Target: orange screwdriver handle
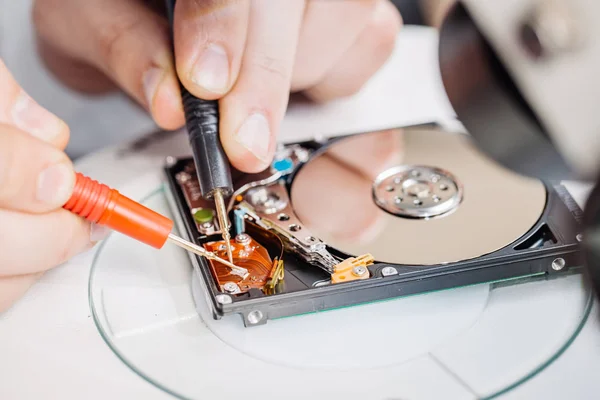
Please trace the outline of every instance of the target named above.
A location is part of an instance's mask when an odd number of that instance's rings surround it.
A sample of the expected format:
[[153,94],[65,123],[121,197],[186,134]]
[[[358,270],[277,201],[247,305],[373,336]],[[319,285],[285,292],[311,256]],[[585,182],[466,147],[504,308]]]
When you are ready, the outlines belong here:
[[91,222],[106,226],[155,248],[162,248],[173,228],[173,221],[122,195],[117,191],[77,172],[75,186],[71,197],[63,208],[85,218]]

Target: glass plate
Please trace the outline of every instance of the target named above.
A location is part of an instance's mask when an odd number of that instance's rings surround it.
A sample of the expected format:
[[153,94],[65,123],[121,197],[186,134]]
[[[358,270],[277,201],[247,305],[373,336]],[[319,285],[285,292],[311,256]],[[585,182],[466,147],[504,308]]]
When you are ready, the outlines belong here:
[[[89,300],[94,320],[101,335],[117,356],[138,375],[159,388],[177,397],[188,399],[258,397],[262,399],[296,398],[303,399],[315,397],[355,399],[444,398],[492,398],[513,389],[542,371],[562,354],[575,339],[588,317],[592,303],[592,292],[583,284],[580,274],[550,280],[528,279],[520,283],[483,284],[342,309],[270,321],[264,326],[245,328],[238,315],[214,321],[203,296],[194,299],[192,288],[199,286],[186,253],[170,244],[158,251],[119,234],[111,234],[100,246],[93,262],[89,283]],[[166,215],[171,215],[162,187],[154,191],[143,200],[144,204]]]

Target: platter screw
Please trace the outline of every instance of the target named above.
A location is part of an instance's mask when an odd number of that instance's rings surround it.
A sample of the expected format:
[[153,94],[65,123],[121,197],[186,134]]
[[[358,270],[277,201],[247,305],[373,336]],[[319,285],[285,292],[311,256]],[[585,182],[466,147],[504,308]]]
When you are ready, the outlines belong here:
[[262,320],[263,316],[263,314],[262,312],[258,310],[253,310],[255,311],[250,312],[247,317],[248,322],[253,325],[258,323]]
[[352,273],[357,276],[363,276],[367,271],[368,270],[364,267],[362,266],[358,266],[353,268]]
[[250,240],[250,236],[244,233],[239,233],[235,238],[236,243],[242,244],[244,245],[249,243],[251,239]]
[[557,258],[553,260],[552,265],[551,265],[554,270],[559,271],[563,269],[566,265],[566,261],[562,258]]
[[583,235],[580,233],[576,235],[576,239],[578,242],[582,242],[583,240]]
[[232,302],[232,300],[230,296],[224,294],[220,294],[216,296],[216,298],[217,302],[221,304],[231,304]]
[[225,291],[229,293],[234,293],[238,290],[238,286],[234,283],[232,282],[228,282],[223,285],[224,292]]
[[384,267],[381,271],[382,276],[386,277],[387,276],[397,275],[398,273],[397,269],[393,267],[387,266],[389,267]]
[[440,180],[440,176],[436,174],[435,174],[433,175],[432,175],[430,179],[431,179],[431,182],[436,183]]

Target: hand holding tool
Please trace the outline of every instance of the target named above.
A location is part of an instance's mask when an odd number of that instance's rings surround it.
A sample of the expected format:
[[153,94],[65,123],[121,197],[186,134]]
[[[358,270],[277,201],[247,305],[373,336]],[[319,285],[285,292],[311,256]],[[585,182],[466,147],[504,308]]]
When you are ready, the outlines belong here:
[[[233,263],[231,240],[229,225],[225,203],[225,198],[233,193],[233,188],[229,162],[220,141],[219,132],[219,118],[218,101],[211,101],[200,99],[194,96],[180,83],[187,130],[198,177],[202,197],[207,200],[214,200],[218,220],[224,241],[227,247],[229,262]],[[168,17],[172,30],[175,0],[167,0],[166,5]]]
[[69,201],[62,207],[84,218],[91,222],[106,226],[112,229],[158,249],[162,248],[167,240],[187,250],[204,257],[220,262],[236,271],[243,273],[245,269],[236,266],[232,263],[218,257],[213,253],[172,233],[173,221],[163,215],[159,214],[121,194],[116,190],[109,187],[77,172],[75,187]]

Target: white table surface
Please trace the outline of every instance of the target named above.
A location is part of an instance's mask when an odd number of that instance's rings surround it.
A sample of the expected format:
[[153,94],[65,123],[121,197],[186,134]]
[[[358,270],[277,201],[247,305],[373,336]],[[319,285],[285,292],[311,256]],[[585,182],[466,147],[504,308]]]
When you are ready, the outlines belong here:
[[[67,399],[141,398],[148,399],[166,399],[171,397],[144,381],[121,362],[102,340],[90,316],[87,287],[93,250],[47,273],[15,307],[0,316],[0,399],[54,398]],[[330,134],[356,132],[369,129],[436,120],[454,127],[453,114],[442,91],[436,65],[436,38],[434,32],[423,29],[406,29],[401,36],[394,56],[388,64],[358,96],[321,107],[293,106],[283,126],[282,138],[287,141],[310,137],[316,134]],[[538,375],[505,396],[510,399],[544,398],[549,399],[592,399],[600,389],[597,373],[600,369],[600,330],[595,306],[592,315],[576,340],[560,358]],[[144,186],[143,176],[157,172],[165,156],[187,154],[186,140],[182,135],[160,136],[133,151],[122,146],[106,149],[78,161],[78,169],[119,189],[126,194],[138,199],[153,188]],[[128,105],[119,95],[103,101],[84,99],[57,87],[37,64],[15,74],[28,90],[43,103],[53,104],[56,112],[60,114],[81,132],[86,130],[83,117],[92,114],[103,121],[100,127],[112,129],[113,136],[139,136],[139,131],[117,119],[106,119],[110,112]],[[453,379],[447,371],[423,361],[414,365],[398,382],[403,386],[398,395],[404,398],[473,398],[472,394]],[[17,46],[6,41],[7,32],[18,36],[17,31],[5,24],[0,49],[10,69],[24,60],[35,61],[34,51],[17,51]],[[129,107],[129,116],[146,130],[153,125],[133,107]],[[570,190],[580,198],[584,198],[586,187],[571,185]],[[444,390],[419,390],[433,380]],[[13,11],[22,16],[25,8],[12,7]],[[65,101],[48,102],[54,96]],[[18,31],[27,38],[31,39],[30,33]],[[96,125],[88,134],[100,129]],[[5,12],[1,21],[7,21]]]

